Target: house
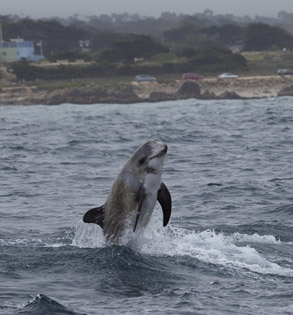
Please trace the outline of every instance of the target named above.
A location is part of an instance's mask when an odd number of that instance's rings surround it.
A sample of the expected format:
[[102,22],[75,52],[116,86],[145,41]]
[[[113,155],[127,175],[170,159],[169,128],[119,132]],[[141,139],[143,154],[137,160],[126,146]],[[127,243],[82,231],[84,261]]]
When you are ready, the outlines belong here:
[[17,38],[19,39],[12,39],[8,42],[2,41],[1,45],[0,46],[0,58],[4,63],[8,62],[13,62],[18,60],[22,60],[24,59],[28,61],[38,61],[44,59],[44,55],[36,55],[34,49],[34,43],[31,41],[25,41],[22,39]]

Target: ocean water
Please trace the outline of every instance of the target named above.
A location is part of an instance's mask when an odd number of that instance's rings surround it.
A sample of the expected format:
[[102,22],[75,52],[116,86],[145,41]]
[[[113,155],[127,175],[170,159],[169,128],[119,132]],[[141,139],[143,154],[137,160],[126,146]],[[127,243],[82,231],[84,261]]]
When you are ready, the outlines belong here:
[[[0,112],[0,314],[207,314],[211,315],[226,314],[293,314],[293,115],[292,98],[285,97],[259,100],[207,101],[191,100],[123,105],[76,105],[66,104],[58,106],[1,106]],[[171,192],[173,203],[171,222],[166,228],[162,228],[162,213],[157,205],[150,223],[142,235],[133,237],[131,241],[116,245],[107,244],[99,226],[82,223],[83,213],[92,207],[102,205],[117,175],[130,155],[143,143],[153,138],[163,140],[168,146],[168,152],[164,162],[163,180]]]

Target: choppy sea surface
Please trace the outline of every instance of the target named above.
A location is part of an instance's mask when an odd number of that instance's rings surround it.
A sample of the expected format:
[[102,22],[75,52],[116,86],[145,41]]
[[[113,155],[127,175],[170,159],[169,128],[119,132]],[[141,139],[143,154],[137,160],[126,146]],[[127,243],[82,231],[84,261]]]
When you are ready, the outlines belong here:
[[[209,101],[190,100],[124,105],[76,105],[66,104],[59,106],[0,106],[0,314],[182,314],[275,314],[293,314],[293,114],[292,97],[259,100]],[[158,204],[145,232],[128,244],[112,245],[106,242],[99,226],[82,223],[82,217],[86,210],[103,204],[117,175],[131,154],[143,143],[153,138],[163,140],[168,146],[168,152],[164,162],[163,180],[171,192],[173,203],[171,221],[167,228],[162,228],[162,214]]]

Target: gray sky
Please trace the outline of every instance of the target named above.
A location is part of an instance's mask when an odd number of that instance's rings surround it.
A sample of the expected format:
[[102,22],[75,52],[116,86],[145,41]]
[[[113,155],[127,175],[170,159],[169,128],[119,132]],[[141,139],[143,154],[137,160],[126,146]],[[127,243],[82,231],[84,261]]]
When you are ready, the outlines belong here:
[[193,14],[198,12],[202,12],[206,9],[211,9],[216,14],[224,14],[228,13],[241,16],[245,15],[249,15],[253,17],[256,15],[276,17],[278,12],[283,10],[293,14],[293,0],[201,0],[0,0],[0,15],[11,14],[28,15],[34,18],[41,17],[49,17],[54,16],[67,17],[77,13],[82,16],[106,14],[127,12],[132,14],[137,13],[143,16],[153,16],[157,17],[164,11],[189,14]]

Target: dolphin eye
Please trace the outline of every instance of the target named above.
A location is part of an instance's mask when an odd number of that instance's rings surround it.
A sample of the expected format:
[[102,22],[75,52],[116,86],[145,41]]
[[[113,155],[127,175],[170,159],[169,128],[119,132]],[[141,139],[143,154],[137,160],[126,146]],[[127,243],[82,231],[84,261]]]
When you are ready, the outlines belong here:
[[144,163],[146,159],[145,157],[144,157],[140,159],[139,162],[140,165],[144,164]]

